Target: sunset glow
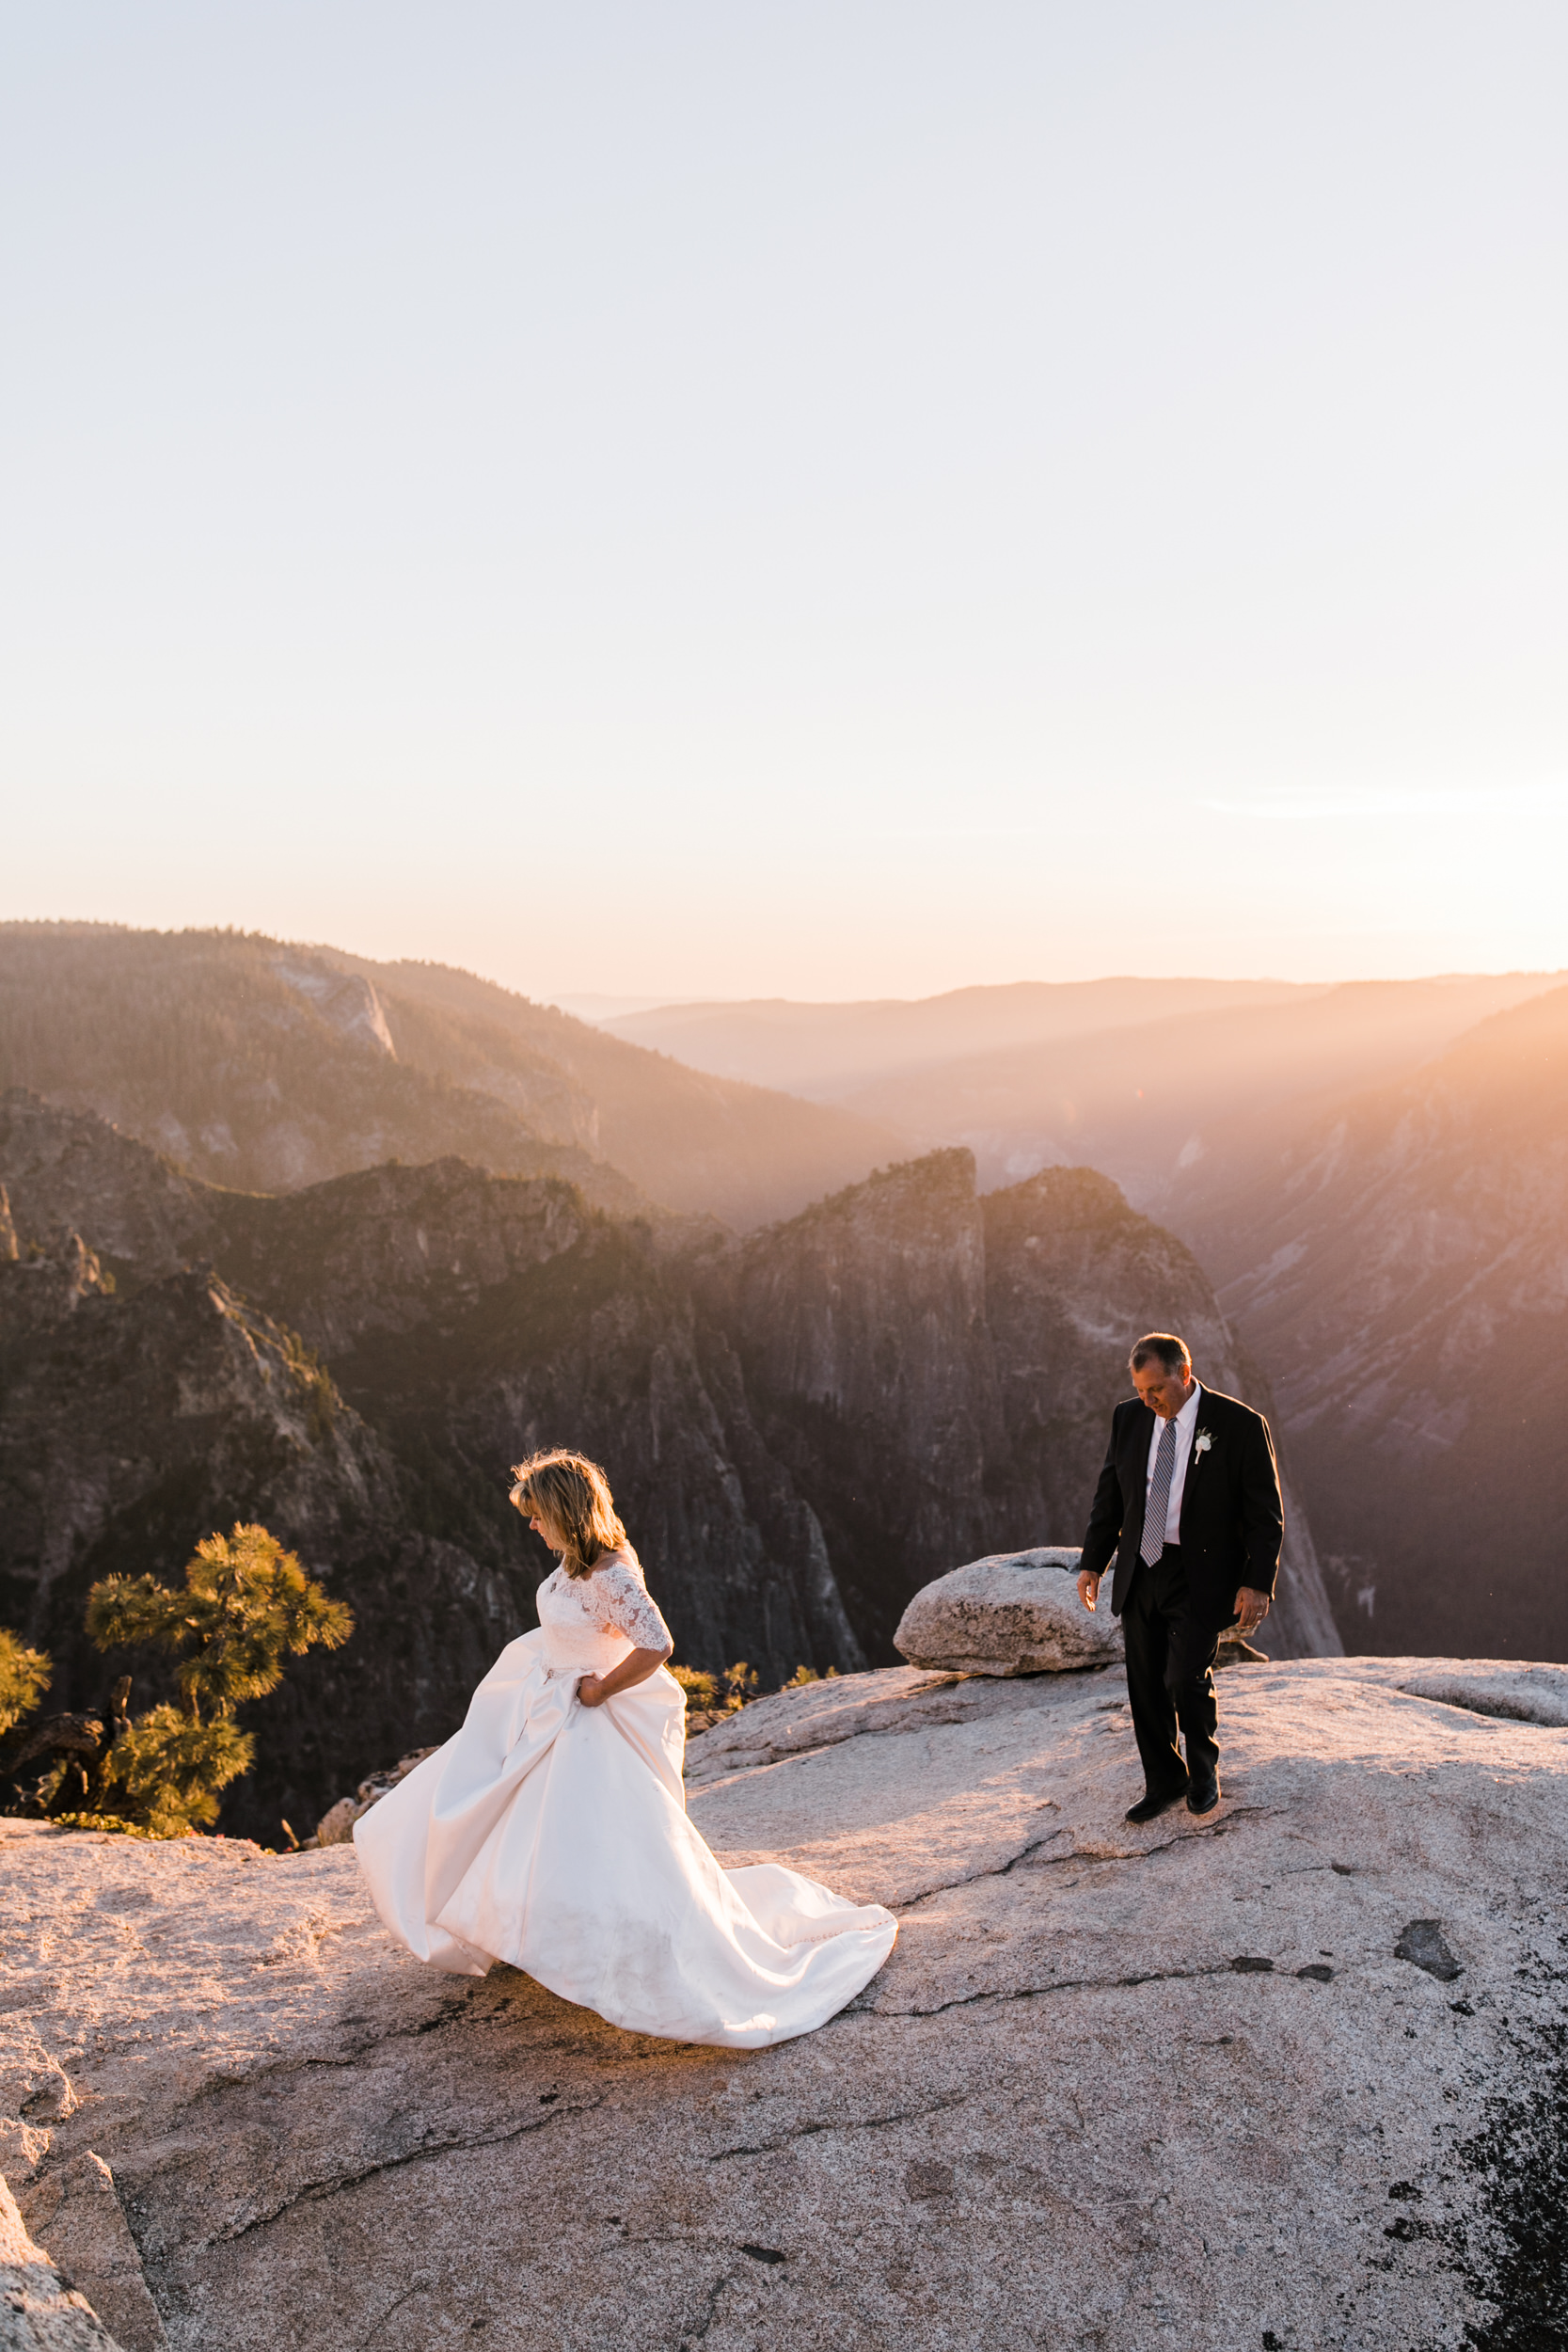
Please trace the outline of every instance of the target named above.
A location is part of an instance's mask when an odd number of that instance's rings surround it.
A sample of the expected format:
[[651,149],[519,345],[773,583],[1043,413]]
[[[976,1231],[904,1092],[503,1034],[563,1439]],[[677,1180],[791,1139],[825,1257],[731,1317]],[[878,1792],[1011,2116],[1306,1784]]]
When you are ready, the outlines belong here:
[[1563,716],[1563,16],[1516,0],[1481,10],[1024,8],[372,7],[224,11],[153,4],[10,15],[1,151],[7,316],[4,768],[8,807],[0,915],[238,927],[466,964],[535,994],[866,996],[1114,972],[1339,977],[1563,965],[1568,769]]

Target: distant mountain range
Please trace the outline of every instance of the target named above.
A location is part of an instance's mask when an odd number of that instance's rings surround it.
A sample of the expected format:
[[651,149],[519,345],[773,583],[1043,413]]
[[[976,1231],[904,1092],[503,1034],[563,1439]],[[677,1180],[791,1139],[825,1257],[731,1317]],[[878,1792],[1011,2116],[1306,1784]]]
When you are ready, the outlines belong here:
[[[1109,1349],[1091,1375],[1071,1334],[1031,1356],[1030,1396],[1083,1380],[1090,1422],[1119,1387],[1115,1344],[1168,1311],[1174,1234],[1189,1248],[1210,1377],[1275,1397],[1343,1635],[1356,1648],[1568,1656],[1568,1490],[1541,1412],[1562,1313],[1564,1118],[1559,1040],[1568,998],[1560,975],[1475,976],[1327,988],[1135,979],[969,991],[915,1004],[664,1007],[596,1028],[456,971],[223,933],[145,934],[95,926],[0,926],[0,1076],[110,1119],[209,1184],[276,1196],[379,1168],[454,1159],[499,1176],[558,1181],[611,1221],[617,1263],[677,1293],[709,1405],[728,1390],[702,1334],[722,1333],[760,1453],[813,1512],[856,1644],[878,1656],[910,1568],[1038,1524],[1073,1535],[1088,1435],[998,1438],[974,1367],[988,1349],[1026,1347],[995,1279],[1006,1200],[1067,1201],[1035,1172],[1096,1167],[1162,1227],[1147,1283],[1112,1281],[1104,1232],[1071,1277],[1083,1322]],[[883,1197],[875,1168],[968,1150],[986,1200],[942,1230],[986,1263],[980,1357],[946,1306],[937,1320],[972,1422],[951,1454],[935,1362],[923,1373],[925,1401],[857,1422],[850,1450],[781,1362],[814,1362],[827,1340],[800,1338],[808,1306],[838,1347],[835,1282],[805,1245],[847,1184],[857,1231]],[[912,1313],[896,1305],[910,1233],[892,1228],[869,1256],[889,1332],[888,1396],[914,1395]],[[537,1424],[558,1438],[591,1426],[615,1450],[619,1390],[573,1387],[557,1368]],[[710,1584],[689,1622],[707,1649],[759,1621]],[[316,1333],[309,1285],[270,1291],[232,1276],[288,1331]],[[998,1512],[965,1502],[958,1457],[991,1464]],[[1025,1502],[1021,1462],[1060,1442],[1066,1470]],[[783,1623],[769,1658],[805,1641],[804,1601]],[[666,1330],[664,1307],[638,1307],[626,1329]],[[424,1406],[398,1413],[399,1444],[427,1427]],[[868,1334],[880,1310],[868,1289],[850,1322]],[[754,1558],[795,1558],[775,1530]],[[730,1433],[718,1451],[732,1465],[752,1441]],[[1203,1277],[1212,1278],[1237,1339],[1227,1336]],[[866,1472],[865,1430],[892,1469]],[[1043,1295],[1026,1310],[1049,1332],[1054,1309]],[[367,1231],[387,1214],[368,1190]]]
[[746,1078],[824,1101],[835,1101],[896,1076],[1017,1049],[1034,1050],[1162,1019],[1245,1007],[1298,1002],[1327,991],[1286,983],[1113,978],[1089,982],[976,986],[928,998],[816,1004],[782,999],[672,1003],[593,1015],[609,1031],[720,1075]]
[[975,1152],[982,1186],[1014,1181],[1046,1164],[1087,1164],[1105,1170],[1148,1212],[1164,1216],[1167,1195],[1198,1158],[1229,1156],[1233,1132],[1301,1114],[1354,1088],[1412,1071],[1483,1018],[1561,983],[1566,975],[1506,975],[1314,987],[1272,983],[1125,979],[966,990],[917,1002],[824,1006],[768,1002],[659,1008],[606,1024],[618,1036],[673,1055],[703,1070],[786,1089],[895,1129],[907,1151],[961,1143]]
[[104,1117],[210,1182],[272,1193],[395,1158],[417,1164],[450,1152],[499,1173],[562,1175],[603,1208],[714,1215],[739,1230],[786,1215],[904,1152],[898,1135],[853,1114],[694,1071],[463,972],[426,963],[378,964],[334,950],[228,932],[150,933],[105,925],[0,924],[0,1086],[21,1085]]

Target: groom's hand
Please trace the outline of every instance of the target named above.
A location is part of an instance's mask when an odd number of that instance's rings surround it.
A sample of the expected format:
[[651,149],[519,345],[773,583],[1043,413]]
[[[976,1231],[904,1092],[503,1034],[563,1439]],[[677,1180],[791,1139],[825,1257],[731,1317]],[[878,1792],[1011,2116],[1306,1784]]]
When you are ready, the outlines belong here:
[[1077,1588],[1081,1601],[1087,1611],[1094,1613],[1096,1609],[1100,1577],[1092,1571],[1080,1570],[1077,1580]]
[[1243,1638],[1251,1634],[1261,1623],[1269,1612],[1270,1600],[1268,1597],[1256,1589],[1243,1586],[1238,1590],[1235,1599],[1237,1617],[1236,1631]]

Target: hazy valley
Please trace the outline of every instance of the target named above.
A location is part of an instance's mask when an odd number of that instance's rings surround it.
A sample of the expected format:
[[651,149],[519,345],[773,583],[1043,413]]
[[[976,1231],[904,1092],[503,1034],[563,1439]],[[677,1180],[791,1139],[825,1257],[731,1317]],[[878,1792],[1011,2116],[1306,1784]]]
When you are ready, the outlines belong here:
[[[686,1660],[713,1667],[743,1655],[775,1684],[795,1668],[886,1663],[899,1609],[927,1578],[986,1550],[1078,1539],[1133,1329],[1164,1322],[1190,1336],[1204,1377],[1263,1405],[1280,1431],[1291,1508],[1288,1585],[1266,1638],[1280,1656],[1361,1647],[1561,1654],[1565,1495],[1538,1400],[1562,1311],[1565,992],[1528,978],[1331,991],[1117,982],[1085,989],[977,991],[927,1007],[699,1009],[716,1036],[772,1040],[767,1075],[800,1079],[808,1048],[852,1084],[853,1112],[684,1064],[457,973],[223,936],[15,926],[0,934],[8,1075],[0,1141],[10,1223],[0,1235],[5,1618],[56,1655],[55,1705],[95,1700],[106,1668],[79,1632],[83,1593],[110,1565],[172,1571],[209,1527],[260,1518],[355,1603],[362,1629],[344,1654],[307,1660],[268,1709],[262,1766],[230,1808],[254,1827],[325,1802],[398,1747],[443,1737],[489,1656],[527,1622],[544,1557],[504,1502],[506,1465],[535,1443],[577,1442],[607,1461]],[[1102,1168],[1047,1166],[1008,1184],[974,1143],[940,1137],[940,1112],[1022,1071],[1007,1150],[1051,1159],[1051,1135],[1025,1122],[1071,1064]],[[892,1123],[924,1085],[923,1128]]]
[[1555,1371],[1568,1322],[1568,989],[1558,989],[1484,1022],[1415,1073],[1360,1092],[1236,1156],[1227,1170],[1173,1188],[1170,1213],[1215,1279],[1227,1311],[1268,1370],[1322,1546],[1337,1561],[1332,1580],[1348,1647],[1393,1651],[1464,1640],[1491,1653],[1560,1659],[1568,1650],[1568,1470],[1558,1436]]
[[1360,1087],[1406,1075],[1487,1017],[1560,985],[1563,975],[1508,975],[1332,986],[1132,979],[968,990],[917,1003],[828,1006],[759,1003],[661,1008],[605,1024],[613,1033],[722,1075],[780,1087],[890,1124],[909,1150],[962,1142],[975,1152],[982,1187],[1016,1180],[1045,1164],[1089,1164],[1113,1176],[1137,1206],[1155,1216],[1203,1198],[1208,1179],[1189,1172],[1209,1166],[1223,1186],[1239,1154]]

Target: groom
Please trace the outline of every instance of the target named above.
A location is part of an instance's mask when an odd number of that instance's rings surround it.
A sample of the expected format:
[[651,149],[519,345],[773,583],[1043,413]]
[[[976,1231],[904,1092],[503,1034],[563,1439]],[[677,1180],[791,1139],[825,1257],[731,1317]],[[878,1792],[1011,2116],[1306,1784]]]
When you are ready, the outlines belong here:
[[[1085,1539],[1077,1588],[1085,1608],[1094,1612],[1101,1574],[1116,1553],[1111,1608],[1123,1621],[1130,1704],[1146,1780],[1146,1794],[1125,1816],[1133,1825],[1150,1821],[1184,1797],[1190,1813],[1207,1815],[1220,1801],[1213,1668],[1220,1630],[1233,1623],[1243,1637],[1259,1627],[1270,1608],[1283,1535],[1283,1513],[1275,1458],[1267,1422],[1251,1408],[1196,1381],[1185,1342],[1170,1333],[1151,1333],[1137,1342],[1129,1359],[1137,1398],[1118,1405]],[[1179,1724],[1187,1743],[1185,1766],[1176,1740]]]

